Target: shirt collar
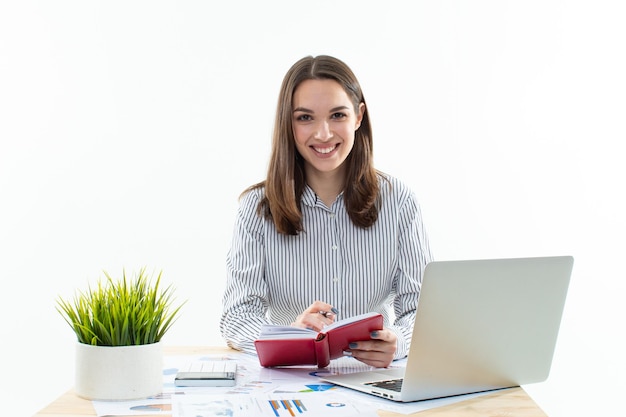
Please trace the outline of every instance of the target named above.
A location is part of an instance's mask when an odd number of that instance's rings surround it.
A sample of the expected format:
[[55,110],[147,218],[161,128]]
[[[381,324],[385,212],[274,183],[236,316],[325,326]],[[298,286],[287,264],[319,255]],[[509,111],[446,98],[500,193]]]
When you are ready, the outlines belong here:
[[[306,184],[301,199],[302,203],[308,206],[314,207],[318,205],[323,203],[319,200],[317,195],[311,187]],[[337,197],[336,201],[343,198],[343,190]]]
[[306,185],[303,191],[302,199],[302,203],[304,204],[312,207],[316,205],[318,199],[316,193],[307,185]]

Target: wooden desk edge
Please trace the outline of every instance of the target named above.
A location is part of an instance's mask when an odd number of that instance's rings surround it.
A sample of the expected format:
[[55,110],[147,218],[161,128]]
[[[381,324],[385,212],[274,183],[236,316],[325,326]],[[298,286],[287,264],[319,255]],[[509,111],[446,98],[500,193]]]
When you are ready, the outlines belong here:
[[[495,416],[520,417],[546,417],[546,415],[521,387],[517,387],[496,392],[457,403],[412,414],[409,416],[429,417],[436,416],[440,417],[445,416],[476,417],[488,415]],[[83,399],[77,396],[72,389],[63,394],[59,398],[32,417],[94,417],[96,414],[91,401]],[[164,346],[164,355],[187,355],[225,353],[232,351],[227,347],[174,347]],[[406,416],[406,415],[381,410],[377,413],[382,417]]]

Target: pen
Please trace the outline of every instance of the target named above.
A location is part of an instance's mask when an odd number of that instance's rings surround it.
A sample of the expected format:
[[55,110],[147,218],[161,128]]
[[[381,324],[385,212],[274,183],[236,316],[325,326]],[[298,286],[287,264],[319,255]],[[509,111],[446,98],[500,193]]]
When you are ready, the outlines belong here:
[[324,311],[323,310],[318,312],[320,314],[327,318],[330,315],[336,315],[340,312],[335,308],[333,307],[330,312]]

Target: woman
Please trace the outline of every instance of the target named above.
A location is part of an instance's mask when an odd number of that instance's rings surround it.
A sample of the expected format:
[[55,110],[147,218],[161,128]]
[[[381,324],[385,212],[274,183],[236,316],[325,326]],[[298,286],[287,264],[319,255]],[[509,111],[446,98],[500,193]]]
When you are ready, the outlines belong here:
[[408,352],[423,270],[431,255],[418,204],[413,193],[401,182],[376,170],[373,165],[372,136],[368,110],[358,81],[346,63],[330,56],[304,57],[295,63],[285,76],[280,91],[267,179],[250,187],[242,194],[231,247],[227,259],[228,276],[220,325],[222,335],[230,347],[253,353],[255,340],[262,325],[266,323],[300,326],[319,331],[335,320],[373,311],[382,313],[385,323],[384,329],[371,333],[371,340],[351,342],[348,354],[367,364],[386,368],[392,360],[404,357]]

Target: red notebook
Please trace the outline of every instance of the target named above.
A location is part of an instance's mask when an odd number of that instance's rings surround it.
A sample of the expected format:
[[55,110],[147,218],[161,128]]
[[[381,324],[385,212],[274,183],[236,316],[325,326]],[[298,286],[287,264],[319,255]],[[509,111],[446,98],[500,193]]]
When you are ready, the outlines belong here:
[[330,360],[342,357],[344,351],[349,349],[349,343],[356,341],[369,340],[371,331],[383,329],[383,316],[378,313],[367,313],[347,319],[338,321],[328,326],[318,333],[312,330],[290,326],[264,325],[258,339],[254,341],[260,364],[264,367],[288,366],[293,365],[316,365],[321,368],[329,365]]

